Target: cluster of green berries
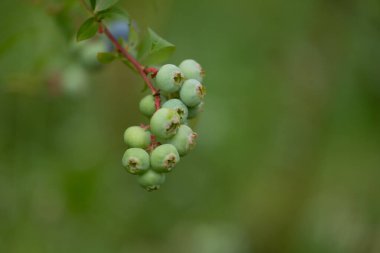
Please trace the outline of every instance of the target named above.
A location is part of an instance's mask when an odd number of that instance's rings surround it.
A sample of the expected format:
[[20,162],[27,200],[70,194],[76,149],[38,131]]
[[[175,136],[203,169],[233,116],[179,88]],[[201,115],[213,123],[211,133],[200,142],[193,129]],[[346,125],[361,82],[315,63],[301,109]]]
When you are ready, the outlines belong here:
[[[170,173],[183,156],[187,155],[196,145],[197,134],[188,126],[188,120],[195,118],[202,110],[205,93],[205,89],[201,82],[203,81],[204,73],[201,66],[194,60],[185,60],[178,67],[172,64],[168,64],[161,67],[156,74],[154,84],[161,94],[149,95],[146,96],[140,101],[139,106],[141,113],[150,119],[150,126],[134,126],[127,128],[124,134],[124,139],[128,147],[123,157],[122,162],[128,172],[139,177],[138,181],[142,187],[149,191],[158,190],[165,180],[166,173]],[[155,96],[160,96],[160,108],[156,107]]]

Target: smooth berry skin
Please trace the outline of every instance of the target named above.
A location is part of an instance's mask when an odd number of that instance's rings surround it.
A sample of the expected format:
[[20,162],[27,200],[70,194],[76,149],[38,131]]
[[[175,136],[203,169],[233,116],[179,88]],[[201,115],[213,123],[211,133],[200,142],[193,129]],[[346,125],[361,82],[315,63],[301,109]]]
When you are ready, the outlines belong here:
[[138,181],[141,186],[148,191],[152,191],[160,189],[160,186],[165,182],[165,178],[166,178],[165,174],[159,173],[156,172],[152,170],[148,170],[145,174],[139,176]]
[[152,151],[150,159],[151,159],[151,165],[153,169],[155,171],[167,173],[171,171],[180,160],[180,157],[178,152],[174,145],[170,144],[164,144],[157,147]]
[[122,159],[122,163],[126,170],[128,172],[132,174],[137,175],[142,174],[148,170],[150,166],[150,159],[149,155],[145,150],[138,148],[131,148],[127,150],[126,151]]
[[134,126],[127,128],[125,132],[124,133],[124,140],[126,144],[127,144],[129,148],[140,148],[144,149],[148,147],[151,143],[151,134],[140,126]]
[[103,52],[107,50],[107,48],[103,41],[99,40],[94,42],[85,41],[81,43],[83,43],[80,51],[79,52],[80,59],[83,64],[87,67],[91,68],[95,68],[101,66],[101,65],[97,59],[97,55],[99,52]]
[[204,104],[203,100],[201,103],[194,107],[189,107],[188,110],[188,119],[192,119],[196,117],[202,112],[203,112]]
[[199,81],[202,82],[204,77],[205,73],[200,64],[194,60],[190,59],[186,59],[188,60],[184,60],[179,66],[179,67],[184,74],[185,78],[188,79],[194,79]]
[[122,39],[125,41],[127,41],[129,36],[129,25],[127,21],[121,20],[120,21],[116,21],[112,22],[109,26],[109,29],[110,31],[117,40]]
[[[155,97],[152,95],[147,95],[140,101],[139,105],[139,109],[141,113],[145,116],[150,118],[154,113],[156,111],[155,102]],[[166,98],[164,96],[160,96],[160,103],[162,104],[166,102]]]
[[166,108],[162,108],[155,112],[150,121],[150,125],[151,131],[154,135],[160,139],[167,139],[175,135],[180,125],[180,117],[176,111],[172,109]]
[[[111,33],[118,41],[121,39],[126,42],[128,41],[130,29],[129,28],[129,24],[127,21],[123,20],[119,20],[113,22],[108,25],[108,28]],[[108,51],[112,51],[114,48],[113,44],[108,40],[107,41],[107,47]]]
[[66,68],[64,69],[62,74],[61,85],[64,92],[70,95],[76,96],[78,95],[82,95],[86,93],[88,89],[88,84],[89,80],[88,75],[84,68],[81,65],[77,64],[71,64]]
[[155,104],[155,99],[153,95],[147,95],[140,101],[139,106],[140,111],[143,115],[147,117],[151,117],[154,113],[156,111]]
[[190,107],[194,107],[198,105],[203,101],[205,94],[205,89],[203,85],[197,80],[193,79],[188,79],[190,80],[185,81],[180,91],[180,97],[184,104]]
[[181,100],[177,99],[171,99],[167,101],[162,105],[163,108],[167,108],[175,110],[177,112],[181,119],[181,123],[183,123],[187,120],[188,114],[188,109],[187,107]]
[[179,90],[180,90],[181,87],[184,81],[184,76],[181,70],[176,66],[171,64],[166,64],[168,65],[163,65],[159,70],[156,76],[156,85],[158,89],[165,93],[173,93]]
[[174,137],[167,141],[168,144],[172,144],[177,150],[180,156],[184,156],[187,154],[194,148],[196,144],[196,140],[198,136],[189,126],[185,125],[181,125],[177,133]]

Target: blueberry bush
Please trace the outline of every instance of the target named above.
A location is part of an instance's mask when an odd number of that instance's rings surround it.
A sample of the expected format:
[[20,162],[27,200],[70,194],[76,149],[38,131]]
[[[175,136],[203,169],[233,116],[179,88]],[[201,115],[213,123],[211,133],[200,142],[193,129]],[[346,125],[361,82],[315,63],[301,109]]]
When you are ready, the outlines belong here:
[[200,64],[192,59],[186,59],[177,66],[173,64],[160,65],[168,59],[174,51],[174,46],[149,29],[144,38],[140,39],[140,35],[135,28],[135,22],[131,20],[127,12],[116,6],[117,1],[93,1],[82,1],[82,5],[92,15],[80,27],[76,37],[78,42],[90,39],[97,34],[105,35],[106,39],[106,51],[95,52],[99,47],[87,49],[86,57],[90,58],[92,53],[97,53],[97,58],[100,63],[108,64],[115,60],[120,60],[142,77],[151,94],[143,97],[139,104],[140,112],[149,118],[149,124],[143,124],[127,128],[124,134],[124,140],[128,147],[122,159],[122,163],[126,171],[139,177],[138,181],[142,187],[149,191],[158,190],[165,181],[165,174],[171,172],[183,156],[187,155],[195,146],[198,135],[189,125],[189,120],[196,118],[202,110],[206,91],[202,83],[205,73]]

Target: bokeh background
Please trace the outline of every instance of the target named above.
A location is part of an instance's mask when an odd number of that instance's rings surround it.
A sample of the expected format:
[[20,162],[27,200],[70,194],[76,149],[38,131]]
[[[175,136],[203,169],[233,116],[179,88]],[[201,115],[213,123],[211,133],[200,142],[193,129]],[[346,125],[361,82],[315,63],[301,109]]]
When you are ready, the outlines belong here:
[[[64,253],[68,252],[111,253],[179,252],[192,253],[307,252],[341,253],[380,252],[380,2],[376,0],[347,1],[331,0],[251,0],[229,1],[177,0],[130,0],[120,1],[142,28],[149,26],[178,47],[170,62],[177,64],[185,58],[196,58],[207,71],[206,85],[208,92],[205,110],[197,124],[197,131],[200,135],[198,146],[192,154],[184,158],[159,192],[149,193],[138,186],[136,178],[127,174],[121,166],[121,157],[125,150],[122,135],[126,127],[147,121],[138,112],[138,101],[143,96],[141,79],[119,62],[93,70],[79,67],[83,65],[75,50],[74,33],[87,15],[78,1],[70,0],[1,0],[0,8],[0,252],[15,253]],[[62,86],[62,77],[67,70],[75,75]]]

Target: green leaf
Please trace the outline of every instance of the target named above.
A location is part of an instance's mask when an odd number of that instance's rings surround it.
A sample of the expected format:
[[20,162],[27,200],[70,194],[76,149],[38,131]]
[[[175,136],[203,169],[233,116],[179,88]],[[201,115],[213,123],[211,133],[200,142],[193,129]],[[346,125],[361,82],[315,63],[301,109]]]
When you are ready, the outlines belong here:
[[76,39],[77,37],[77,41],[82,41],[88,39],[92,37],[97,34],[98,28],[98,23],[93,16],[92,18],[87,19],[80,27],[77,34]]
[[141,91],[141,93],[143,93],[147,91],[148,90],[148,86],[144,81],[143,87]]
[[111,7],[110,10],[112,11],[113,15],[122,17],[128,20],[130,16],[128,12],[122,8],[117,7],[113,6],[115,7]]
[[134,51],[137,47],[139,43],[140,38],[139,37],[139,33],[137,31],[136,25],[134,21],[130,22],[129,23],[129,31],[128,42],[128,46],[131,51],[132,48]]
[[96,0],[90,0],[90,4],[92,9],[94,10],[96,6]]
[[99,12],[100,11],[105,10],[115,5],[118,1],[119,0],[97,0],[96,2],[95,12]]
[[106,64],[110,63],[116,59],[118,57],[113,53],[104,52],[100,52],[97,54],[97,58],[100,63]]
[[107,9],[106,9],[96,13],[97,20],[100,20],[114,18],[121,18],[119,17],[126,19],[126,21],[129,21],[129,14],[124,10],[120,8],[116,7],[112,7]]
[[162,38],[149,28],[148,33],[144,39],[140,44],[138,54],[138,58],[143,64],[148,65],[152,65],[159,64],[164,62],[171,57],[175,50],[175,46]]
[[91,7],[92,11],[93,10],[95,9],[97,0],[85,0],[85,4],[90,7]]

